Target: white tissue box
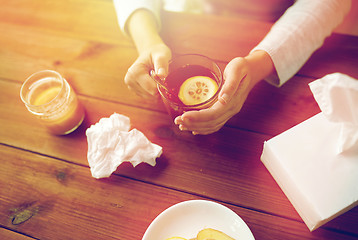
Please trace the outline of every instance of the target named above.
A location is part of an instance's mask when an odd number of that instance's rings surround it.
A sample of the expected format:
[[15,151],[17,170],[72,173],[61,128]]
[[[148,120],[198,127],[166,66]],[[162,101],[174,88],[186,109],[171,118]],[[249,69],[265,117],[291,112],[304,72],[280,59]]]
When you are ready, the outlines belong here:
[[340,124],[329,122],[323,114],[320,113],[264,143],[264,147],[261,159],[264,164],[290,201],[305,223],[311,232],[341,214],[358,205],[358,149],[356,148],[349,151],[337,154],[337,142],[339,138],[340,128]]

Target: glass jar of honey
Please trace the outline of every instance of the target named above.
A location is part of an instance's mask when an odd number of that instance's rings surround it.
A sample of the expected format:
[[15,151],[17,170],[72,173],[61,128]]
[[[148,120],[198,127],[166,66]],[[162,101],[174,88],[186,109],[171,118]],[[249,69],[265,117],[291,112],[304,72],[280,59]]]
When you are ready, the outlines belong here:
[[71,86],[69,84],[60,74],[55,71],[49,70],[44,70],[32,74],[23,84],[20,91],[20,95],[22,100],[29,111],[31,113],[39,119],[48,129],[52,133],[58,135],[63,135],[71,133],[80,126],[84,118],[84,110]]

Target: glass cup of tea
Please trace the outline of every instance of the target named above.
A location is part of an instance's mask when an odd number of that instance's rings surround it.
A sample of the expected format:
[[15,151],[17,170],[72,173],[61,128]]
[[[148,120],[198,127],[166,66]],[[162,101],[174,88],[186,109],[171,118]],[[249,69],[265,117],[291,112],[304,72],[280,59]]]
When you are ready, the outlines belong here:
[[178,116],[187,111],[198,110],[209,108],[217,101],[219,93],[223,84],[223,78],[222,73],[217,63],[208,57],[197,54],[187,54],[183,55],[180,55],[172,59],[169,63],[169,67],[168,76],[160,81],[165,86],[157,85],[158,89],[168,113],[173,120]]
[[27,109],[45,125],[51,133],[58,135],[63,135],[71,133],[80,126],[84,119],[84,110],[71,86],[69,84],[58,72],[50,70],[44,70],[35,73],[25,80],[21,88],[20,93],[21,100],[23,101]]

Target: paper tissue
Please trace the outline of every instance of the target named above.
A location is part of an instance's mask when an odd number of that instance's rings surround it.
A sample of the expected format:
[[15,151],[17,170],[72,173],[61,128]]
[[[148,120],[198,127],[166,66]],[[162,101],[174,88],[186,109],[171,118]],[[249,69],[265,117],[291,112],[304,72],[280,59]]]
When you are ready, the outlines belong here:
[[130,131],[130,119],[126,116],[115,113],[108,118],[103,118],[97,123],[86,130],[86,133],[88,145],[88,151],[87,156],[91,172],[94,178],[100,178],[109,177],[117,168],[122,162],[130,162],[134,167],[140,163],[144,162],[154,166],[156,163],[156,158],[160,157],[162,151],[162,147],[152,143],[147,139],[143,133],[136,129]]
[[358,111],[358,81],[344,74],[335,73],[326,76],[309,84],[316,100],[322,112],[279,135],[265,142],[261,160],[269,171],[301,217],[311,232],[332,219],[358,205],[358,145],[357,141]]
[[346,75],[338,73],[334,73],[326,76],[309,84],[309,85],[320,108],[327,119],[332,122],[340,124],[341,128],[336,152],[341,153],[352,148],[358,144],[358,81]]

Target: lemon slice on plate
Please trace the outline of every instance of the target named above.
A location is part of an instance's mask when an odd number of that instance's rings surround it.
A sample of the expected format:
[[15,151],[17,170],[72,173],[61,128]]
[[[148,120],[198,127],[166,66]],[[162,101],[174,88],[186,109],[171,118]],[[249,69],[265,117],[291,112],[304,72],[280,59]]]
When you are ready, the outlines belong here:
[[194,105],[202,103],[214,96],[218,89],[218,85],[212,78],[205,76],[196,76],[189,78],[184,81],[184,82],[181,86],[178,95],[179,99],[186,105]]

